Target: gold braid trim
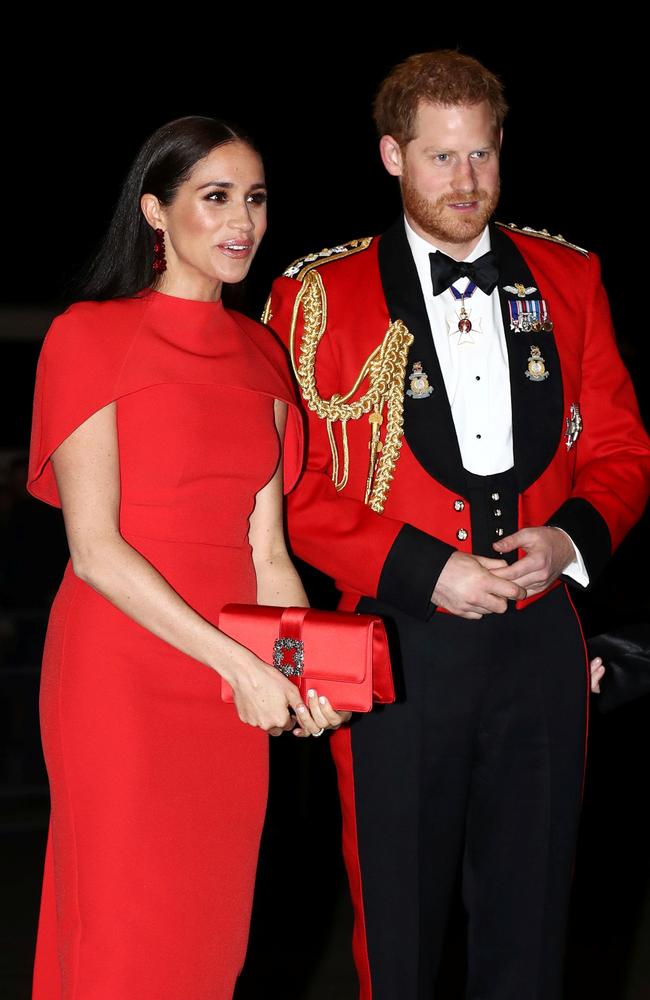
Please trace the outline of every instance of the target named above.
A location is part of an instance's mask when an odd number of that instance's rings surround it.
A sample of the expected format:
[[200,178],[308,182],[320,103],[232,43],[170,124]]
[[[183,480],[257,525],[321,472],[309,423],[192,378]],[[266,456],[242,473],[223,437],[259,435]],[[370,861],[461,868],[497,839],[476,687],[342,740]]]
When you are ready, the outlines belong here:
[[283,272],[283,276],[302,280],[307,272],[313,268],[334,260],[338,260],[363,251],[369,247],[374,237],[366,237],[352,240],[346,243],[329,248],[325,248],[319,252],[311,253],[296,260]]
[[261,318],[261,322],[264,324],[269,324],[271,321],[273,316],[272,312],[271,295],[270,293],[265,304]]
[[528,226],[520,227],[513,223],[508,224],[497,222],[496,224],[502,228],[510,230],[517,233],[534,237],[553,242],[574,250],[587,257],[590,255],[589,251],[565,239],[561,234],[553,235],[549,233],[546,229],[538,230]]
[[[324,285],[317,269],[307,272],[295,301],[291,324],[289,348],[296,378],[308,408],[327,421],[327,431],[332,453],[332,481],[339,492],[348,482],[349,464],[347,422],[367,414],[371,426],[369,464],[364,502],[378,513],[382,513],[400,451],[403,434],[403,390],[408,351],[414,339],[400,319],[390,324],[382,342],[366,359],[352,388],[346,394],[334,394],[329,401],[322,399],[318,392],[315,376],[316,353],[327,324],[327,301]],[[339,475],[340,465],[333,425],[337,421],[341,421],[343,452],[343,474]],[[297,363],[295,351],[295,334],[299,311],[303,307],[303,333]],[[370,387],[357,401],[348,402],[367,376]],[[387,412],[385,441],[380,440],[380,428],[384,420],[382,412],[385,407]]]

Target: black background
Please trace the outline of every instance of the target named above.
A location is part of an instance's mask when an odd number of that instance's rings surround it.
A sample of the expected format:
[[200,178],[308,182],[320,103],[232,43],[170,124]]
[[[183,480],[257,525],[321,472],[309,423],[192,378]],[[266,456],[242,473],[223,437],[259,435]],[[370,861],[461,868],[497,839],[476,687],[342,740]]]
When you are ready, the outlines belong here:
[[[600,255],[623,355],[632,373],[647,422],[645,276],[647,177],[646,54],[621,8],[622,25],[567,17],[539,23],[539,11],[497,11],[483,18],[464,9],[446,21],[395,6],[379,12],[322,7],[258,13],[242,9],[151,10],[141,25],[96,9],[94,26],[60,16],[51,26],[42,21],[5,40],[18,58],[14,71],[4,76],[2,241],[4,252],[2,301],[6,305],[41,304],[56,314],[67,302],[65,286],[102,236],[127,168],[145,136],[167,120],[191,113],[237,120],[253,134],[264,152],[270,189],[270,227],[248,281],[248,309],[258,315],[273,276],[305,252],[384,230],[399,210],[397,187],[381,168],[369,106],[378,83],[394,64],[415,51],[454,46],[480,59],[503,79],[511,109],[505,128],[499,220],[557,232]],[[325,740],[304,748],[287,739],[273,743],[273,777],[248,966],[240,996],[260,996],[270,976],[286,998],[351,997],[347,908],[338,853],[338,808]],[[645,816],[648,700],[593,722],[584,818],[576,874],[568,973],[568,996],[634,1000],[650,997],[647,843],[650,827]],[[26,810],[7,794],[6,851],[10,891],[4,921],[10,950],[0,966],[11,997],[26,997],[44,835],[36,808],[29,833],[14,835]],[[640,524],[581,606],[588,635],[626,622],[648,620],[647,522]],[[17,342],[3,329],[0,449],[26,446],[38,342]],[[60,515],[37,515],[39,545],[4,547],[23,567],[19,585],[37,590],[59,571]],[[36,754],[35,696],[21,706],[24,754]],[[449,957],[462,956],[461,935],[451,930]],[[452,970],[445,996],[462,996]],[[315,595],[326,597],[321,583],[310,579]]]

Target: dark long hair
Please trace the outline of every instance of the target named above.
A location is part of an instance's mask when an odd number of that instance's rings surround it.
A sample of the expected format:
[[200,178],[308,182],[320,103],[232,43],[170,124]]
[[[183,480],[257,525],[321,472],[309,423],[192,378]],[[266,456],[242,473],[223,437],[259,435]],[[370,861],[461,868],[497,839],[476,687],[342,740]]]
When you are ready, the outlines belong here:
[[141,194],[152,193],[165,205],[171,204],[178,186],[188,178],[196,163],[216,147],[235,141],[244,141],[252,150],[258,151],[250,137],[237,127],[224,121],[201,116],[186,116],[169,122],[157,129],[142,145],[125,179],[107,232],[94,256],[73,285],[74,296],[80,299],[104,300],[132,296],[156,283],[152,267],[155,233],[143,215],[140,205]]

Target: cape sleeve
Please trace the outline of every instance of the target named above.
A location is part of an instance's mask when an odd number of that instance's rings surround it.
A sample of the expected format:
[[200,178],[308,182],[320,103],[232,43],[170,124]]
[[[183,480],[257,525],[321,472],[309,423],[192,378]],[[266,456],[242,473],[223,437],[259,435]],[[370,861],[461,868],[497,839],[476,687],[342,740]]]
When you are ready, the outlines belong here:
[[302,408],[298,402],[296,393],[290,373],[288,356],[284,348],[271,331],[267,329],[267,334],[277,348],[277,356],[276,367],[281,387],[276,392],[276,397],[287,404],[287,416],[283,439],[283,489],[285,496],[294,489],[302,473],[305,447],[304,417]]
[[232,314],[240,326],[247,331],[269,363],[265,380],[268,392],[281,401],[287,403],[287,416],[282,444],[283,452],[283,489],[285,496],[294,489],[302,473],[305,451],[305,419],[303,409],[299,401],[291,372],[288,352],[273,329],[233,310]]
[[[34,400],[27,489],[34,496],[57,507],[61,504],[51,462],[51,455],[67,437],[95,412],[122,396],[150,385],[171,381],[197,384],[240,385],[243,358],[248,366],[247,387],[282,400],[288,406],[283,445],[284,490],[287,494],[294,486],[301,472],[303,449],[303,418],[291,381],[286,354],[270,330],[239,314],[227,313],[235,327],[223,320],[224,351],[218,358],[177,351],[177,345],[157,336],[156,327],[147,320],[147,301],[136,299],[76,303],[54,319],[46,335],[38,362]],[[251,338],[241,342],[241,329]]]
[[63,313],[54,318],[46,334],[37,364],[31,433],[27,488],[32,495],[54,506],[62,507],[51,462],[51,455],[65,439],[94,413],[116,399],[115,388],[128,345],[117,323],[112,329],[105,309],[100,316],[101,303],[81,302],[72,305]]
[[285,495],[291,492],[297,484],[302,470],[304,446],[304,437],[302,413],[295,402],[289,402],[283,442],[283,489]]

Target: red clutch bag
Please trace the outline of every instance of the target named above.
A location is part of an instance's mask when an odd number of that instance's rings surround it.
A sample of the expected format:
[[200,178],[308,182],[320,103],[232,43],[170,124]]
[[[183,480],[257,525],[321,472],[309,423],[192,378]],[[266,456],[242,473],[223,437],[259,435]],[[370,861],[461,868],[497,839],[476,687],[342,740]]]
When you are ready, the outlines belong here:
[[[246,647],[267,663],[274,666],[298,686],[304,701],[310,688],[327,697],[336,711],[369,712],[374,702],[389,703],[395,701],[395,696],[385,626],[379,617],[348,612],[332,612],[296,607],[284,608],[260,605],[228,604],[220,611],[218,628]],[[222,679],[222,696],[225,701],[233,702],[233,693],[228,683]]]

